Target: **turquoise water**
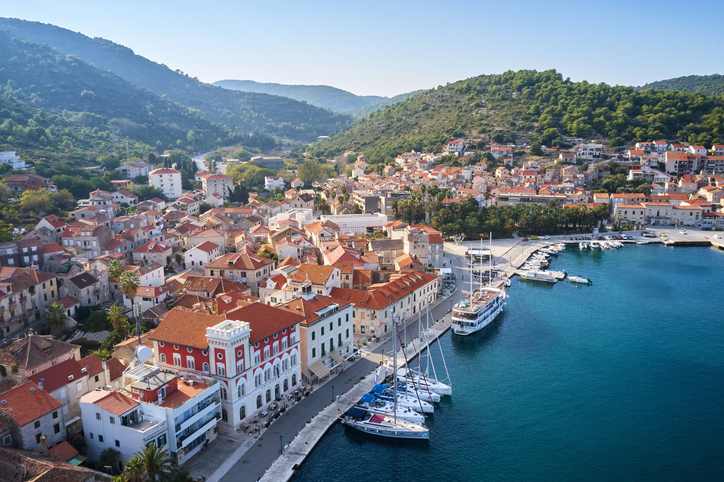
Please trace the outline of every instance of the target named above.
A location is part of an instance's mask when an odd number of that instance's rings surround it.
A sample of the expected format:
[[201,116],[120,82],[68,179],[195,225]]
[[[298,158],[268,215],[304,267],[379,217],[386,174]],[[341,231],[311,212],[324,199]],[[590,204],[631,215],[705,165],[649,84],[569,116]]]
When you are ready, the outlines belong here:
[[[429,420],[430,440],[427,444],[379,440],[335,424],[295,475],[294,482],[415,480],[419,481],[538,480],[724,480],[724,322],[720,282],[724,267],[724,253],[710,248],[675,248],[629,245],[619,250],[580,252],[571,248],[553,262],[552,267],[593,279],[593,286],[576,286],[566,281],[551,285],[513,280],[505,313],[483,331],[465,338],[447,334],[441,339],[454,387],[453,397],[446,397]],[[440,354],[437,345],[433,345],[432,355]]]

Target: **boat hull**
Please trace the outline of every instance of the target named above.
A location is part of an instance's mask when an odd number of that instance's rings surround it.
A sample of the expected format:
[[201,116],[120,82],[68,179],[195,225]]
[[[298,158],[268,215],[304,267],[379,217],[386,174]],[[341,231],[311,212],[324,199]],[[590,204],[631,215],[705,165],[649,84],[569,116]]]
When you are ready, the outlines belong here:
[[379,426],[365,422],[361,422],[353,420],[343,420],[342,423],[347,426],[362,432],[377,436],[389,438],[415,440],[429,440],[429,431],[425,430],[415,431]]

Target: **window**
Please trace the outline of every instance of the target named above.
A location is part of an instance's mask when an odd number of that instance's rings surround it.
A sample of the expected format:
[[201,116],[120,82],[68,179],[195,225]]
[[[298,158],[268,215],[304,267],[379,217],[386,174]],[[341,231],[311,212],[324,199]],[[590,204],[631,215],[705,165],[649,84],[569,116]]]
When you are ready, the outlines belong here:
[[36,433],[36,443],[40,444],[41,442],[42,433],[38,433],[37,435]]
[[296,374],[293,374],[292,377],[292,386],[294,386],[298,383],[297,382]]
[[225,387],[220,387],[220,396],[222,400],[227,400],[227,391]]
[[334,349],[333,338],[330,338],[329,344],[330,346],[330,351],[333,351]]
[[243,360],[239,360],[237,363],[237,375],[242,373],[244,370],[244,362]]
[[219,376],[225,377],[225,368],[224,364],[218,363],[217,366],[216,371]]
[[321,335],[324,336],[324,327],[321,327]]
[[349,338],[349,329],[346,329],[346,338]]
[[173,346],[174,350],[178,350],[179,349],[179,345],[175,345]]
[[55,419],[58,417],[58,412],[56,411],[55,410],[52,414],[52,418]]
[[321,346],[321,356],[325,356],[326,352],[325,347],[325,343],[322,343]]
[[242,350],[238,350],[237,353],[237,357],[241,357],[242,355]]
[[223,353],[221,352],[217,352],[217,359],[222,360],[223,358]]
[[270,356],[270,347],[266,346],[265,348],[264,346],[264,359],[268,359]]
[[273,351],[274,355],[278,354],[279,352],[279,343],[277,342],[276,341],[273,345]]
[[313,342],[316,338],[316,334],[313,330],[312,332],[312,336],[311,338]]
[[94,437],[93,433],[92,432],[89,434],[91,439],[95,438]]
[[162,353],[160,355],[160,359],[161,363],[166,363],[166,355]]
[[[101,420],[101,414],[99,413],[94,414],[96,415],[96,420]],[[36,427],[37,429],[37,426]]]
[[268,404],[271,400],[271,390],[267,390],[266,393],[266,401]]
[[341,346],[342,344],[342,334],[340,334],[342,333],[338,334],[338,346]]
[[312,348],[312,358],[316,358],[316,348]]
[[162,435],[158,437],[156,446],[160,448],[161,447],[167,444],[167,439],[166,434],[162,434]]
[[60,426],[57,422],[54,426],[54,433],[57,434],[60,432]]
[[264,381],[267,382],[271,377],[271,370],[272,369],[268,368],[264,370]]
[[281,344],[282,342],[282,350],[286,350],[287,348],[287,337],[283,338]]
[[259,395],[256,400],[256,407],[260,409],[263,404],[262,401],[262,397],[263,396]]
[[96,375],[94,379],[94,382],[97,383],[99,382],[99,375]]
[[240,409],[240,420],[243,420],[245,418],[246,414],[245,406],[241,406]]
[[203,365],[203,371],[207,373],[210,371],[209,366],[210,365],[206,362],[204,362]]
[[116,447],[120,447],[120,441],[116,439],[115,441],[115,445]]
[[98,441],[102,443],[104,440],[103,435],[99,434],[98,437]]
[[181,367],[181,358],[180,354],[176,353],[174,353],[173,356],[173,362],[174,366]]
[[256,350],[254,357],[254,363],[256,364],[260,363],[261,359],[261,353],[257,351]]
[[115,424],[115,417],[109,417],[110,421],[111,424]]
[[330,332],[333,330],[333,322],[330,322],[330,328],[329,326]]
[[292,354],[291,357],[291,365],[293,366],[297,365],[297,356],[296,354]]
[[191,356],[187,356],[186,363],[188,369],[195,370],[195,359]]
[[262,382],[261,377],[261,373],[255,375],[255,387],[256,387],[260,386]]
[[12,444],[12,439],[11,435],[8,435],[3,438],[3,446],[11,446]]
[[342,317],[338,318],[338,326],[341,326],[341,318]]
[[189,347],[187,347],[187,349],[188,353],[192,353],[193,351],[193,349]]
[[238,394],[238,398],[245,396],[245,383],[240,383],[237,390]]
[[159,347],[163,347],[165,346],[164,342],[159,342]]

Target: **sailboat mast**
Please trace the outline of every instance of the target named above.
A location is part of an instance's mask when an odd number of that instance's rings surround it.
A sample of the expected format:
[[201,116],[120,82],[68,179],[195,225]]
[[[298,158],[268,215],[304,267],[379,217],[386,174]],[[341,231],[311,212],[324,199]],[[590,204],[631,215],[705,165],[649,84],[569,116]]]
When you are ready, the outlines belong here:
[[394,416],[394,420],[396,423],[397,401],[397,353],[395,343],[396,339],[399,335],[395,326],[395,332],[393,335],[393,370],[393,387],[394,407],[393,412]]
[[481,236],[480,243],[480,259],[481,257],[480,266],[480,279],[479,281],[480,287],[481,290],[483,286],[482,276],[483,268],[483,255],[482,257],[483,241]]
[[492,232],[490,232],[489,240],[490,244],[490,263],[489,278],[489,282],[488,286],[491,287],[492,285],[492,262],[493,258],[492,253]]

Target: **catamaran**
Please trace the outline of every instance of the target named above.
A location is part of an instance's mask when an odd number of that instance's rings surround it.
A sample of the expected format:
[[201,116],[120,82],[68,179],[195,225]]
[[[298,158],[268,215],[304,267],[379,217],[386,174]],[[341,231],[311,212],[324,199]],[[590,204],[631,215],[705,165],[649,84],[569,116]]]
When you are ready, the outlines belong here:
[[[482,329],[490,323],[502,312],[506,297],[506,292],[502,289],[493,288],[491,285],[492,279],[492,232],[490,238],[490,272],[489,283],[487,287],[483,287],[481,279],[479,288],[473,289],[472,273],[471,272],[470,295],[455,305],[452,312],[452,327],[453,333],[460,335],[469,335]],[[481,259],[481,271],[482,269],[482,257]]]

